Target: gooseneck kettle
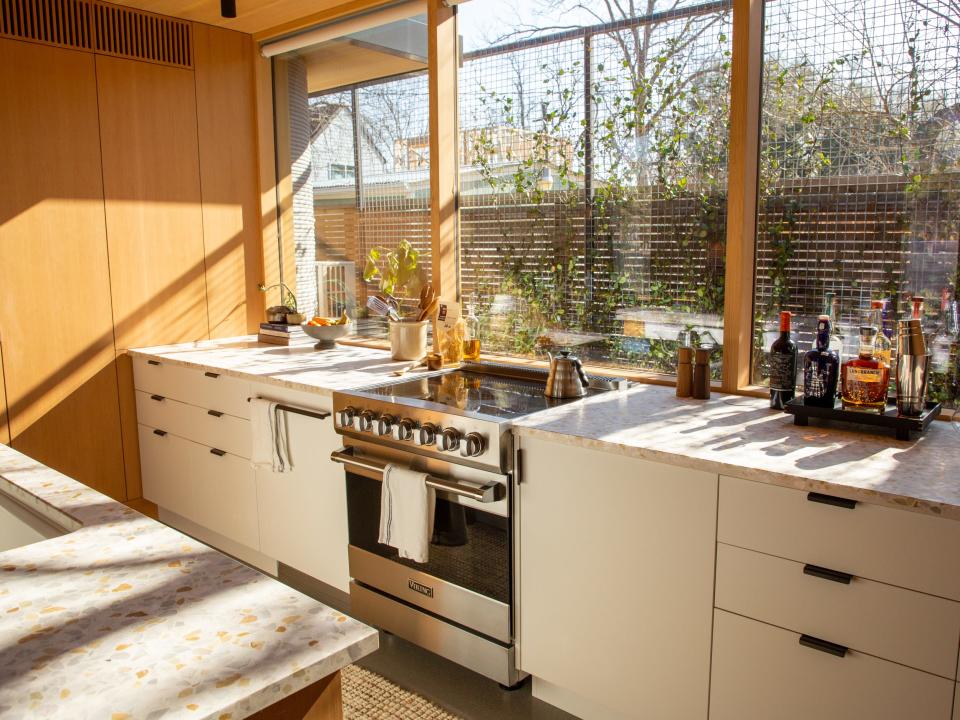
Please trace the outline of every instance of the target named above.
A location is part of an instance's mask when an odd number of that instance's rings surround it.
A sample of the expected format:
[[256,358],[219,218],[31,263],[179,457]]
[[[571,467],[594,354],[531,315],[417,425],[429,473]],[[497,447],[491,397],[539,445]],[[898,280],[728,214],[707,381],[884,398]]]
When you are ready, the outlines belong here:
[[549,373],[546,384],[545,396],[560,399],[581,397],[587,394],[589,381],[581,363],[578,358],[571,356],[569,351],[561,351],[555,356],[549,353],[550,365]]

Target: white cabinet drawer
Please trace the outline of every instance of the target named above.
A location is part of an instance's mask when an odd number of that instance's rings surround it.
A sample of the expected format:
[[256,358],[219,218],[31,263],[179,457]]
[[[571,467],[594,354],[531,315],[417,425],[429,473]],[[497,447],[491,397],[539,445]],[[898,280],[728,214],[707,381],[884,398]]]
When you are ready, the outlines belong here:
[[136,391],[138,421],[153,428],[158,428],[179,436],[214,448],[218,448],[240,457],[249,458],[251,447],[250,421],[215,410],[209,410],[159,395]]
[[259,538],[256,491],[254,472],[248,460],[226,453],[218,455],[209,448],[169,433],[159,435],[154,428],[139,425],[139,434],[144,497],[156,504],[250,548],[259,549]]
[[799,634],[717,609],[715,614],[710,714],[712,720],[950,720],[955,683],[945,679],[854,651],[849,651],[842,658],[800,644]]
[[197,406],[244,418],[249,418],[249,409],[250,383],[230,376],[171,364],[161,361],[135,357],[133,361],[135,388],[148,394],[155,394]]
[[718,521],[718,541],[802,562],[844,571],[854,575],[950,598],[960,600],[960,522],[859,502],[852,509],[815,501],[833,498],[788,488],[721,476],[720,481]]
[[[847,584],[804,572],[804,564],[718,543],[716,599],[717,607],[794,631],[828,639],[838,644],[949,678],[955,677],[960,626],[960,603],[921,593],[856,577]],[[808,567],[808,573],[819,573],[818,568]]]

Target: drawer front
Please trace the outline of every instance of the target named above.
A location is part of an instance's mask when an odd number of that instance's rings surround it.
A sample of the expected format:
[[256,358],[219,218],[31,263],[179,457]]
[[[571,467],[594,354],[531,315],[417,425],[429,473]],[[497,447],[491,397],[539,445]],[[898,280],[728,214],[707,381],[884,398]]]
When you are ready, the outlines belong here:
[[136,390],[138,420],[141,424],[160,429],[213,448],[218,448],[240,457],[249,458],[251,448],[250,421],[215,410],[209,410],[158,395]]
[[710,720],[813,720],[948,720],[951,716],[954,688],[952,681],[853,651],[840,658],[800,644],[799,634],[717,609],[715,613],[710,715]]
[[174,365],[160,361],[137,357],[133,358],[135,389],[150,394],[156,394],[193,405],[222,412],[242,418],[249,418],[249,409],[250,383],[239,379],[214,372]]
[[219,455],[212,452],[210,448],[169,433],[161,436],[152,428],[140,424],[139,433],[141,448],[141,470],[144,480],[144,496],[160,506],[253,549],[259,549],[259,533],[254,472],[248,460],[226,453]]
[[[960,603],[853,576],[848,584],[804,572],[804,564],[718,543],[716,587],[716,604],[719,608],[798,632],[816,636],[873,655],[953,679],[956,671],[958,642],[960,638]],[[809,573],[820,572],[811,566]]]
[[960,522],[859,502],[851,509],[813,500],[831,499],[814,495],[809,500],[807,492],[756,482],[721,476],[718,515],[718,541],[801,562],[844,571],[857,576],[960,600]]

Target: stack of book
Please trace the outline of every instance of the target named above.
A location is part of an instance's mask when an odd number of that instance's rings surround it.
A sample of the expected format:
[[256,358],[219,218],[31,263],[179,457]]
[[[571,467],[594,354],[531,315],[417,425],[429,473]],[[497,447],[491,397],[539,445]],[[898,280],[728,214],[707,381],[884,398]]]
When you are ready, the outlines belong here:
[[300,330],[299,326],[280,323],[263,322],[260,325],[258,336],[258,342],[284,346],[289,345],[291,337],[295,332]]

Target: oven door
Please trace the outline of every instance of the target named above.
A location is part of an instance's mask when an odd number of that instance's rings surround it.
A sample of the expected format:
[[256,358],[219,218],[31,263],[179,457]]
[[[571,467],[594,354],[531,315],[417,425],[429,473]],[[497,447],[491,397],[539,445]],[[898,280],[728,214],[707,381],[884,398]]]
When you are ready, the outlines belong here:
[[[503,643],[511,643],[511,527],[508,477],[364,443],[353,443],[333,456],[346,470],[350,573],[354,580],[399,602],[418,607],[436,616]],[[428,563],[419,563],[399,557],[396,549],[378,542],[383,464],[390,462],[430,474],[432,486],[437,489],[434,525]]]

